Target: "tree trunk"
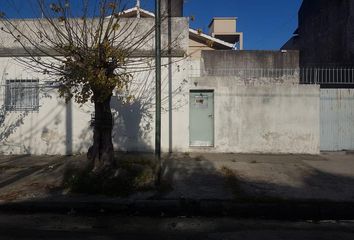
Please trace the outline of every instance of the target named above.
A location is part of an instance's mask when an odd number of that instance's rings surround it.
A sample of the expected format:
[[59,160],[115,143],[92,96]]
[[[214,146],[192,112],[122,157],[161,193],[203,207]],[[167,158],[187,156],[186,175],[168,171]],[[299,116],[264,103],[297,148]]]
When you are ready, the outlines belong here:
[[114,159],[114,152],[112,140],[113,119],[110,105],[111,95],[107,99],[102,102],[96,101],[94,102],[95,108],[95,113],[93,121],[93,145],[89,148],[87,156],[92,164],[93,172],[98,173],[107,170],[111,169],[115,166]]

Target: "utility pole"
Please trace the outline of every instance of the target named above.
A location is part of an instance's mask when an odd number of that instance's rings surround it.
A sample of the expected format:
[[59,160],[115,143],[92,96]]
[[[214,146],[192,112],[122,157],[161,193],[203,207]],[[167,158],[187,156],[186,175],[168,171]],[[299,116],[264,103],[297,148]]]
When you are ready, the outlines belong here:
[[157,184],[160,184],[162,171],[161,154],[161,0],[155,0],[155,57],[155,66],[156,88],[156,108],[155,131],[155,152],[158,163],[159,164],[157,180]]
[[140,5],[140,0],[137,0],[136,6],[137,10],[137,18],[140,18],[141,16],[140,11],[141,3]]
[[41,12],[41,17],[43,20],[44,16],[44,5],[43,1],[40,2]]

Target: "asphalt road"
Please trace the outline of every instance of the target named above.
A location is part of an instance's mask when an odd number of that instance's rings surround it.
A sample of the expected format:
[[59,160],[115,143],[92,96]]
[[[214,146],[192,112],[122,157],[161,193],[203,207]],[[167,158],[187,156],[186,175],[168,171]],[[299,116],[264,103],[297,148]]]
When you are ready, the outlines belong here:
[[251,240],[255,239],[270,240],[311,240],[316,239],[327,240],[350,240],[354,239],[354,221],[290,222],[286,222],[262,220],[245,220],[226,218],[187,218],[183,217],[175,218],[149,218],[114,216],[77,216],[73,213],[68,213],[68,215],[52,215],[48,214],[34,215],[20,215],[0,214],[0,240],[21,239],[39,240],[42,239],[66,239],[71,240],[75,239],[98,240],[125,239],[172,239],[170,240],[189,239],[234,240]]

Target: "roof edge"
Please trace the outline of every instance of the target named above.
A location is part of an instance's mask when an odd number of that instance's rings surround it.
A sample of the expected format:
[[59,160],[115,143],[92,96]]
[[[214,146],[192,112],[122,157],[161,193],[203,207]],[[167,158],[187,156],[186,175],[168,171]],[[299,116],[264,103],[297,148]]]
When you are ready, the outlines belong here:
[[193,34],[197,35],[209,40],[213,41],[226,47],[230,47],[228,48],[233,49],[234,45],[230,43],[228,43],[224,41],[219,39],[203,33],[199,33],[198,31],[191,28],[189,28],[189,32]]

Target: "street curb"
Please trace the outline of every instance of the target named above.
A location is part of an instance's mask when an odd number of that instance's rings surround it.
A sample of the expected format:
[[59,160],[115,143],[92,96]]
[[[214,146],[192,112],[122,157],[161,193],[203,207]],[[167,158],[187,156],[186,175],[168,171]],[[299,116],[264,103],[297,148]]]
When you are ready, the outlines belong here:
[[258,202],[252,203],[221,200],[192,200],[182,199],[180,200],[146,200],[124,201],[42,201],[22,202],[4,203],[0,204],[0,213],[46,213],[67,214],[90,215],[95,215],[99,214],[108,215],[118,214],[118,215],[141,216],[171,217],[182,216],[191,217],[195,216],[216,217],[256,218],[267,219],[306,220],[350,220],[354,219],[354,202],[297,202],[293,201],[271,202]]

